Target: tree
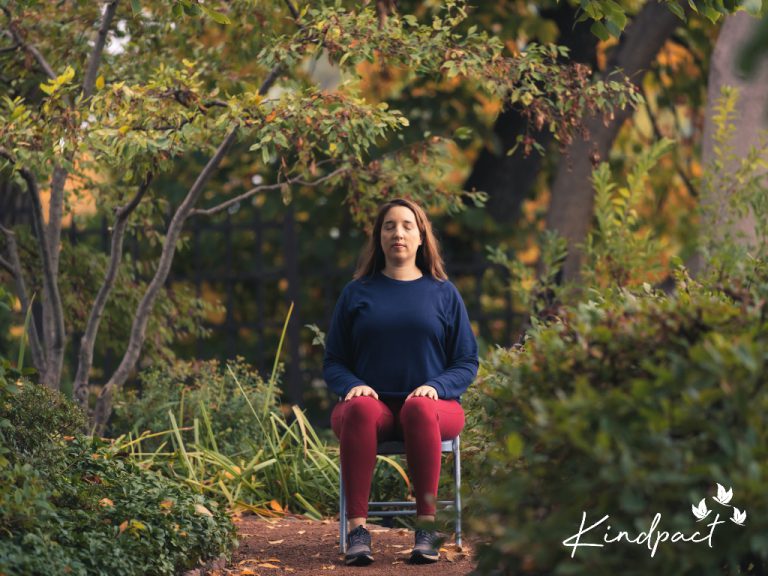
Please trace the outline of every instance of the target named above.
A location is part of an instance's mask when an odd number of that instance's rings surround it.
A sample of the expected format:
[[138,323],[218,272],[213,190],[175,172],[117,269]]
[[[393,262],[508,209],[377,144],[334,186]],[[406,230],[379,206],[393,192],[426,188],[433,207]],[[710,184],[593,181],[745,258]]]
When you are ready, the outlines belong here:
[[[751,193],[750,186],[756,184],[764,188],[765,159],[768,100],[765,86],[768,81],[768,64],[763,60],[749,77],[740,70],[737,62],[745,40],[759,31],[759,20],[745,12],[739,12],[725,18],[714,49],[708,84],[708,101],[702,148],[702,162],[708,172],[702,192],[703,229],[707,231],[703,245],[706,254],[699,254],[692,264],[695,273],[709,265],[720,266],[718,262],[708,261],[715,245],[727,242],[743,247],[753,253],[757,243],[756,214],[750,202],[737,197],[745,193]],[[722,99],[721,94],[735,91],[731,98]],[[756,182],[754,171],[756,167],[758,172]]]
[[[569,253],[563,267],[563,280],[577,279],[580,265],[580,246],[586,238],[592,221],[594,202],[594,190],[591,178],[594,165],[607,158],[621,127],[631,116],[631,112],[625,109],[616,114],[604,118],[594,117],[587,122],[588,137],[576,139],[566,150],[559,163],[551,190],[550,206],[547,216],[547,228],[556,231],[568,241]],[[667,4],[648,2],[643,5],[637,16],[630,21],[626,33],[622,35],[610,59],[607,70],[622,69],[639,86],[660,50],[685,20],[699,14],[714,23],[723,15],[734,9],[733,5],[692,4],[683,7],[674,3]]]
[[[25,313],[30,303],[25,274],[42,279],[43,323],[29,332],[34,361],[45,386],[59,388],[67,337],[61,294],[59,257],[68,186],[94,195],[98,209],[113,220],[109,266],[93,302],[81,344],[74,393],[81,405],[88,405],[87,387],[102,315],[120,269],[126,230],[140,218],[158,221],[157,207],[164,195],[152,183],[192,153],[209,155],[162,234],[162,252],[136,311],[122,360],[102,389],[92,414],[96,432],[102,432],[110,413],[112,397],[134,370],[145,340],[149,316],[166,280],[187,219],[213,214],[267,189],[281,192],[288,203],[292,186],[348,186],[347,202],[353,216],[362,220],[382,196],[405,193],[454,210],[461,209],[464,197],[481,204],[484,195],[446,186],[436,194],[418,167],[441,153],[444,136],[398,142],[395,136],[410,123],[400,112],[361,96],[356,86],[356,65],[369,60],[404,71],[406,78],[456,77],[521,110],[537,126],[568,140],[587,109],[603,114],[633,101],[623,81],[590,85],[587,72],[558,62],[565,53],[556,47],[531,45],[522,53],[508,55],[499,41],[474,27],[459,31],[466,16],[464,4],[453,1],[423,22],[412,15],[398,16],[383,3],[379,8],[312,4],[300,9],[291,2],[257,3],[249,0],[215,3],[110,0],[99,6],[84,0],[57,4],[30,0],[4,1],[3,58],[16,77],[3,98],[0,153],[7,173],[30,194],[39,266],[24,265],[19,258],[14,229],[3,226],[4,254],[0,265],[13,280]],[[209,181],[235,143],[243,143],[275,173],[274,182],[257,185],[234,197],[214,193],[209,206],[198,205]],[[337,90],[323,91],[310,84],[301,63],[322,53],[343,69],[347,79]],[[49,217],[44,216],[40,188],[50,186]]]

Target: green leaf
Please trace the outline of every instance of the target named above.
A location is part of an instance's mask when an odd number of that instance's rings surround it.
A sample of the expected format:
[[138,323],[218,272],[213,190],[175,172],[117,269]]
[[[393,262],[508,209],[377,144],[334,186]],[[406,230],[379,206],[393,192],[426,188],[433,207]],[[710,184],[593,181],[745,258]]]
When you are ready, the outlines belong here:
[[686,20],[684,11],[680,5],[676,2],[671,2],[667,4],[670,11],[683,21]]
[[141,11],[141,5],[140,0],[131,0],[131,4],[132,12],[133,16],[137,16]]
[[472,138],[473,134],[473,130],[470,127],[462,126],[457,128],[454,132],[454,138],[460,140],[468,140]]
[[205,13],[209,17],[216,22],[220,24],[227,25],[231,24],[231,20],[224,14],[206,6],[202,5],[201,7]]
[[601,40],[605,41],[609,39],[611,35],[605,25],[598,21],[594,21],[590,28],[590,31]]

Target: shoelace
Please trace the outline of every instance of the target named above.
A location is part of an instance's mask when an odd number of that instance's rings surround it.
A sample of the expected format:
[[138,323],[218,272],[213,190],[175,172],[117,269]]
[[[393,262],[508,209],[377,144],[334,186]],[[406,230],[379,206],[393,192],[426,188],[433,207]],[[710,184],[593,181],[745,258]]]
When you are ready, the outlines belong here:
[[428,544],[434,548],[439,538],[437,532],[428,530],[420,529],[416,530],[415,538],[416,542],[420,544]]
[[359,544],[365,544],[370,546],[370,535],[365,529],[360,526],[356,528],[351,532],[349,534],[349,544],[352,546]]

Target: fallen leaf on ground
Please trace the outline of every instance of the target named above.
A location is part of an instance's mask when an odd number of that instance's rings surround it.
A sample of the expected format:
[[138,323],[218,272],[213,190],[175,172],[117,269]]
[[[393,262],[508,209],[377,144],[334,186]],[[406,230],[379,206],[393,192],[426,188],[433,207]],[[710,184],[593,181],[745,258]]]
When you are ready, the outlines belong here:
[[450,562],[454,562],[466,558],[468,555],[460,551],[452,550],[446,550],[445,553],[446,560]]
[[284,539],[279,539],[281,540],[268,541],[268,543],[272,545],[276,545],[280,544],[284,542]]
[[330,565],[322,565],[321,568],[323,570],[333,570],[337,567],[336,566],[332,564]]
[[301,530],[297,532],[299,533],[297,534],[302,535],[306,533],[306,530]]
[[267,562],[263,563],[259,563],[257,566],[262,568],[266,568],[279,569],[280,567],[274,564]]

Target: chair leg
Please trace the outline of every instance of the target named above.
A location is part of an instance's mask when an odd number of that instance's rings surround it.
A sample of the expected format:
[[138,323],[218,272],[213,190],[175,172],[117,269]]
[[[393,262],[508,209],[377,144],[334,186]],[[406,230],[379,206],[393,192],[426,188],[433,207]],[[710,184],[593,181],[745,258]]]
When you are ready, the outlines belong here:
[[339,546],[341,555],[346,553],[347,528],[346,513],[347,504],[344,489],[343,476],[341,470],[341,464],[339,467],[339,492],[340,496],[339,519]]
[[457,436],[454,441],[454,475],[455,505],[456,521],[455,532],[456,534],[455,539],[457,547],[461,547],[462,543],[462,531],[461,527],[462,523],[461,481],[460,444],[459,446],[460,438]]

